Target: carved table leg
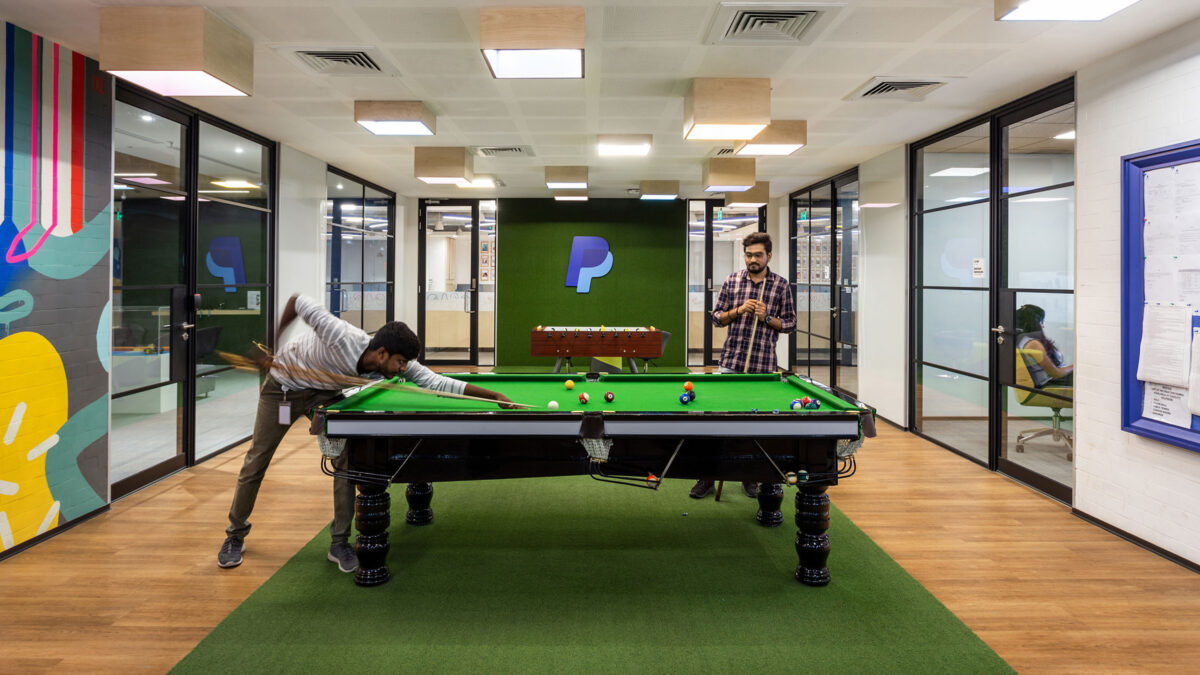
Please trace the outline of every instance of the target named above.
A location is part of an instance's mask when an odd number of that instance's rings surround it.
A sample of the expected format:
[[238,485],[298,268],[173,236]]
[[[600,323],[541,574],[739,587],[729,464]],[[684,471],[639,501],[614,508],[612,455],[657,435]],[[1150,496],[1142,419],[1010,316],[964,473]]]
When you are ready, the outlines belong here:
[[406,489],[405,494],[409,507],[406,516],[406,522],[411,525],[419,526],[433,523],[433,512],[430,506],[433,494],[432,484],[427,482],[421,483],[410,483]]
[[359,567],[355,574],[355,583],[361,586],[373,586],[385,583],[391,576],[386,560],[390,547],[389,533],[390,519],[390,496],[385,485],[364,484],[359,483],[355,504],[355,526],[358,532],[355,547],[359,562]]
[[795,520],[798,530],[795,544],[799,559],[799,563],[794,577],[804,585],[823,586],[830,582],[830,573],[826,565],[830,550],[830,539],[826,533],[830,524],[830,501],[826,492],[828,485],[801,485],[796,497],[796,516]]
[[780,509],[783,499],[783,492],[782,485],[778,483],[760,483],[758,495],[759,508],[756,514],[756,519],[759,524],[765,527],[776,527],[782,524],[784,518]]

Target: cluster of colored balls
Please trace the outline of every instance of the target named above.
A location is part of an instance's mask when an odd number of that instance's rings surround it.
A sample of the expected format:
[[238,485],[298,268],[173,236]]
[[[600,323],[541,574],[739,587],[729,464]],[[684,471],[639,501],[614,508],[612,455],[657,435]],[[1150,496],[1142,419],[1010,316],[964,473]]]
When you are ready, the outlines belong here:
[[686,405],[695,400],[696,396],[692,382],[688,381],[683,384],[684,392],[678,397],[681,404]]
[[820,402],[818,399],[806,397],[795,399],[791,402],[790,407],[792,410],[803,409],[820,409]]

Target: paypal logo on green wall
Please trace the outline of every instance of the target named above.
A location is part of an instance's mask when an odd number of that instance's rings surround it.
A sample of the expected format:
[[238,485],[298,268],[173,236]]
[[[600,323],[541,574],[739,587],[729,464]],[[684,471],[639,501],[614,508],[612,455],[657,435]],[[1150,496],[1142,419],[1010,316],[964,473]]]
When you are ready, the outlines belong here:
[[566,287],[576,287],[577,293],[589,293],[592,279],[604,276],[611,270],[613,263],[613,256],[609,248],[608,242],[602,237],[590,236],[574,236],[567,269]]

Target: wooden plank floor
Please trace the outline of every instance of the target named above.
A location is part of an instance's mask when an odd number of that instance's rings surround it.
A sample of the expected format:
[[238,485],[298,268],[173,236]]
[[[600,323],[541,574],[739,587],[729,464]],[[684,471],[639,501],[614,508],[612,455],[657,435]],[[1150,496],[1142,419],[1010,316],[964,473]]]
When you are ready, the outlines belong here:
[[[831,491],[835,503],[890,554],[1020,672],[1194,672],[1200,662],[1200,577],[1072,516],[1067,508],[922,440],[885,426],[860,452],[858,474]],[[331,514],[330,480],[317,471],[317,450],[302,425],[296,425],[280,448],[262,489],[243,566],[227,571],[214,565],[243,447],[176,475],[116,503],[109,512],[0,563],[0,594],[5,612],[0,634],[0,672],[166,672],[223,618],[327,524]]]

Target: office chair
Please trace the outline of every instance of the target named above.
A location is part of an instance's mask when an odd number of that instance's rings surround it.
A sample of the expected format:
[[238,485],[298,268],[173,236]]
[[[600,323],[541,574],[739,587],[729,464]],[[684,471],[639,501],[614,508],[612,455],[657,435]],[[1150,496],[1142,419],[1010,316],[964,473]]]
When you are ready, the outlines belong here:
[[[1034,438],[1050,435],[1053,441],[1065,441],[1067,448],[1066,460],[1073,461],[1073,434],[1061,428],[1062,418],[1062,409],[1073,409],[1073,387],[1052,385],[1031,391],[1016,390],[1019,398],[1024,393],[1024,398],[1019,400],[1020,405],[1035,407],[1049,407],[1052,412],[1052,424],[1050,428],[1041,427],[1019,432],[1016,441],[1016,452],[1023,453],[1025,443]],[[1015,363],[1017,384],[1032,389],[1036,388],[1025,358],[1040,361],[1043,352],[1037,350],[1017,348]]]

